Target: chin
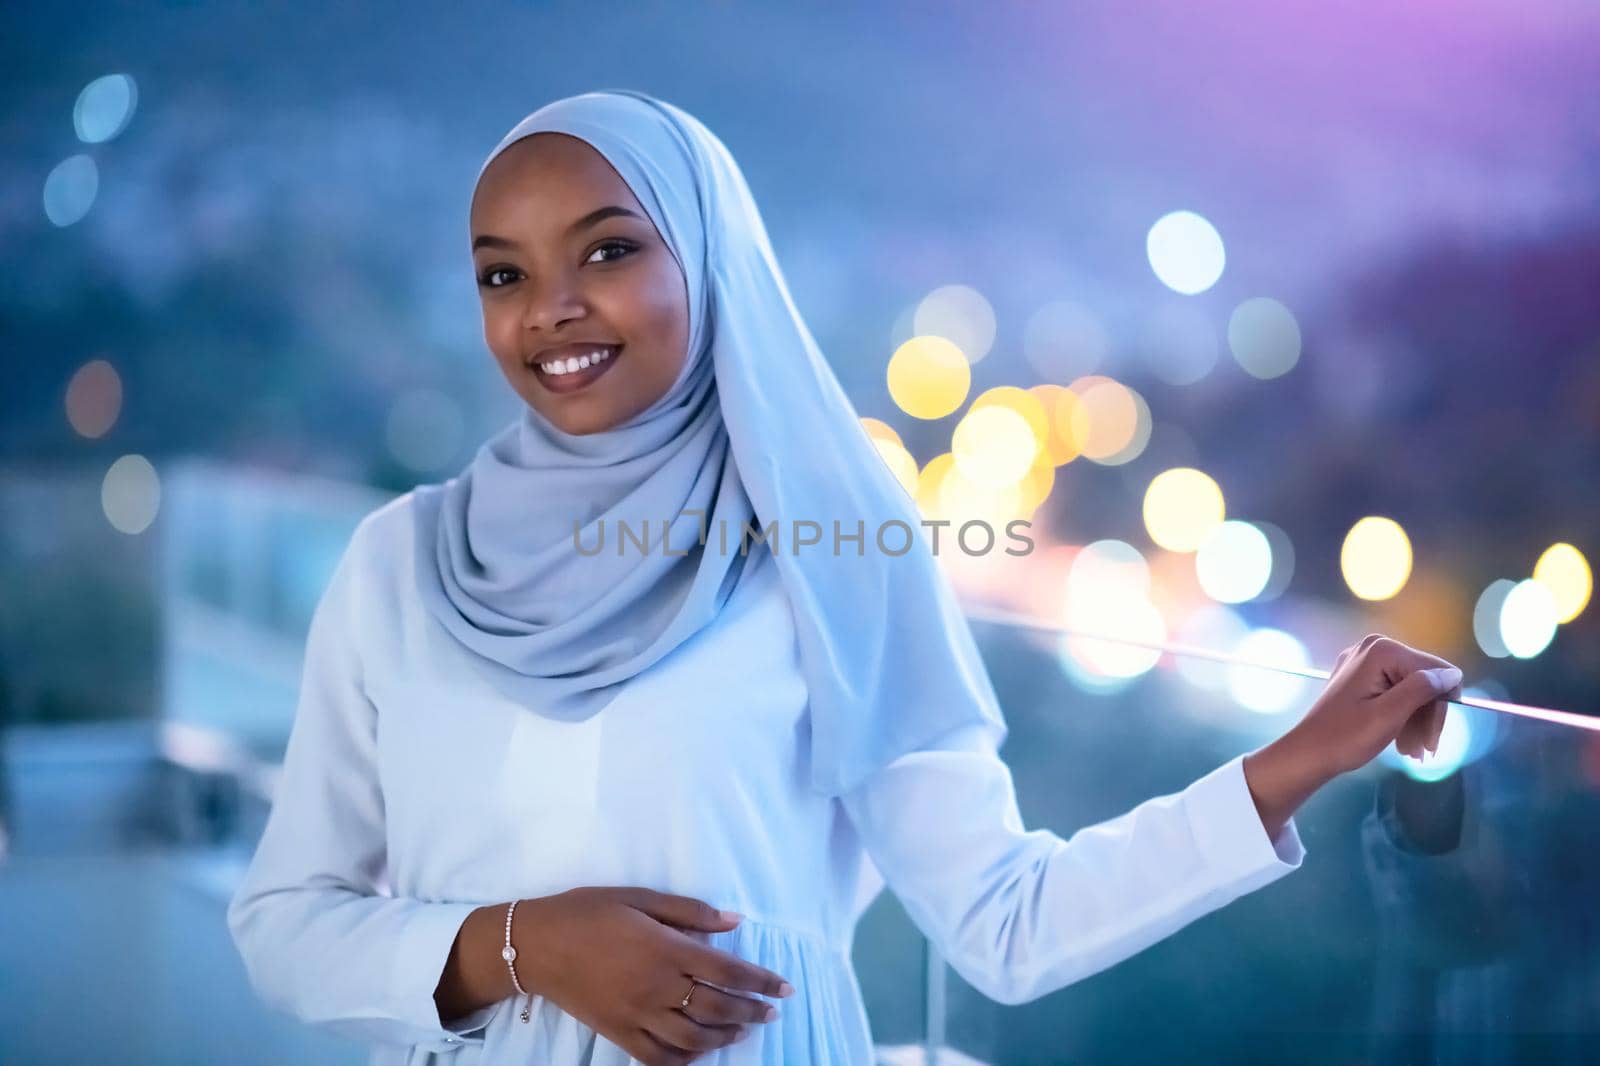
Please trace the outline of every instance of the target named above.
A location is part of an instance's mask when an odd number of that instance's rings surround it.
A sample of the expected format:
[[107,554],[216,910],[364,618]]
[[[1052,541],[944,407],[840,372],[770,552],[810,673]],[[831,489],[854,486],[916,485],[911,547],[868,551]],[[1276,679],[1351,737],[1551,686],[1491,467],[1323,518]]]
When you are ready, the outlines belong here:
[[611,412],[595,412],[567,410],[556,413],[534,407],[548,422],[565,433],[576,436],[587,435],[606,431],[620,424],[623,420]]

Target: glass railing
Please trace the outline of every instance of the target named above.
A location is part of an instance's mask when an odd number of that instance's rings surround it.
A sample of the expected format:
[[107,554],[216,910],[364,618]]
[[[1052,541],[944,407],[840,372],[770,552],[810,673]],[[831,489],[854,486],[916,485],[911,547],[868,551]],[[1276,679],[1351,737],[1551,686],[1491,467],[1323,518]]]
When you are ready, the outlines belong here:
[[[976,991],[942,960],[889,891],[872,898],[857,929],[853,957],[883,1061],[983,1063],[1218,1062],[1591,1062],[1600,1044],[1600,846],[1600,734],[1486,713],[1471,717],[1445,771],[1427,772],[1389,758],[1335,781],[1307,802],[1295,819],[1308,853],[1302,869],[1222,908],[1109,969],[1020,1006],[1000,1006]],[[0,868],[0,912],[12,918],[2,961],[11,974],[50,958],[54,982],[0,1005],[0,1048],[43,1055],[64,1038],[39,1021],[40,1010],[61,1018],[93,987],[96,1012],[129,1032],[205,1028],[247,1033],[259,1060],[364,1061],[364,1050],[271,1013],[249,994],[220,913],[253,846],[294,712],[305,633],[315,604],[357,521],[387,498],[364,488],[191,463],[165,472],[158,583],[162,623],[161,711],[152,742],[164,770],[151,770],[126,731],[90,746],[15,730],[9,748],[10,790],[33,795],[33,809],[126,810],[141,769],[165,776],[150,816],[191,820],[178,849],[111,849],[84,837],[94,862],[31,862],[21,853]],[[1012,727],[1005,749],[1026,825],[1070,833],[1174,790],[1285,728],[1317,693],[1314,683],[1272,715],[1241,716],[1229,692],[1192,684],[1178,671],[1152,671],[1114,690],[1087,690],[1044,636],[1009,626],[978,622],[974,630]],[[151,979],[107,988],[96,958],[111,952]]]

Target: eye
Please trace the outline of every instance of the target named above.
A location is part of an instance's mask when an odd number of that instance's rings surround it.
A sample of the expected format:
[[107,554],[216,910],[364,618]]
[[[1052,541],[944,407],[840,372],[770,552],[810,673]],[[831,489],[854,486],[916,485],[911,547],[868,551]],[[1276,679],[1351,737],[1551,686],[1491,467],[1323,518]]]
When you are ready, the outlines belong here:
[[636,246],[629,242],[618,240],[608,240],[599,245],[586,262],[592,262],[594,254],[610,249],[615,249],[619,250],[618,254],[604,258],[599,262],[608,262],[625,257],[633,252]]
[[503,273],[515,273],[510,268],[500,267],[495,267],[487,270],[478,277],[478,283],[480,287],[489,288],[505,287],[503,284],[496,284],[491,280],[496,276]]

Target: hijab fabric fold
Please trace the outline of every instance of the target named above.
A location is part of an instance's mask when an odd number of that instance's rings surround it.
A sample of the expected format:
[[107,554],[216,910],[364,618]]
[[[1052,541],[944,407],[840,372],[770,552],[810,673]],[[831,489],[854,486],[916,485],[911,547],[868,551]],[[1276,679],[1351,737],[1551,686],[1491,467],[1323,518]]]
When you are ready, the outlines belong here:
[[[923,539],[916,506],[884,463],[792,302],[745,178],[722,141],[689,113],[643,92],[615,88],[566,97],[528,114],[490,153],[478,175],[509,145],[538,132],[580,137],[605,158],[637,197],[685,273],[690,315],[689,354],[675,384],[646,410],[608,432],[568,435],[531,408],[484,443],[460,475],[415,489],[416,577],[427,611],[472,653],[488,680],[533,712],[571,722],[600,713],[622,686],[714,620],[758,552],[770,551],[791,604],[810,705],[812,788],[829,796],[849,791],[886,763],[963,725],[982,721],[1001,743],[1008,732],[996,696],[948,580]],[[648,550],[616,543],[620,525],[649,532]],[[799,522],[807,534],[821,541],[799,546],[792,536]],[[775,522],[778,536],[763,546],[754,537]]]

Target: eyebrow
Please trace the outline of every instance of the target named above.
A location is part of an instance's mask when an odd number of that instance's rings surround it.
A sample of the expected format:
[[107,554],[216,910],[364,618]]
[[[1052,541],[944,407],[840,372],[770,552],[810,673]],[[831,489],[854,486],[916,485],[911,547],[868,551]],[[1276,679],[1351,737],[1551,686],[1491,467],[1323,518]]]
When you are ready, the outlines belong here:
[[[617,205],[607,205],[585,215],[568,227],[567,234],[569,236],[611,217],[618,216],[627,216],[643,221],[642,216],[625,207]],[[472,246],[474,252],[480,248],[514,249],[518,247],[518,243],[507,238],[483,233],[475,239]]]

